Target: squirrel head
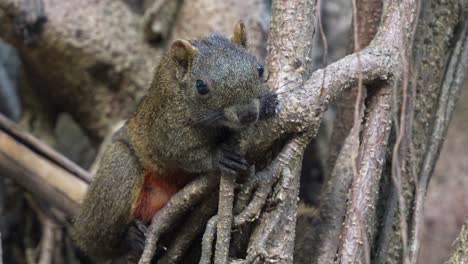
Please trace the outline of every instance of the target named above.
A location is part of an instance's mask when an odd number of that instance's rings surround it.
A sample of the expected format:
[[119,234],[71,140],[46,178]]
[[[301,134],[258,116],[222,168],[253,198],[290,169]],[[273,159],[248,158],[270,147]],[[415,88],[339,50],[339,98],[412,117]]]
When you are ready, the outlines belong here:
[[176,78],[184,98],[188,106],[192,121],[202,126],[223,127],[238,130],[257,121],[260,115],[262,96],[266,96],[268,90],[263,77],[264,68],[253,55],[248,52],[246,48],[247,37],[244,24],[240,21],[235,27],[233,35],[230,39],[217,33],[198,40],[177,40],[172,43],[170,50],[170,54],[176,65]]

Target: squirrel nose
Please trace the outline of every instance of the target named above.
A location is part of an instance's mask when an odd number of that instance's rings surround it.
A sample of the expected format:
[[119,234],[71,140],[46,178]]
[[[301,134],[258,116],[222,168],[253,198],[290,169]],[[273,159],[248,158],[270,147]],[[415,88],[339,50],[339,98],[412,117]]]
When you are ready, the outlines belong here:
[[256,122],[258,118],[258,116],[257,112],[250,111],[246,111],[248,112],[240,113],[238,117],[241,124],[242,125],[244,125]]

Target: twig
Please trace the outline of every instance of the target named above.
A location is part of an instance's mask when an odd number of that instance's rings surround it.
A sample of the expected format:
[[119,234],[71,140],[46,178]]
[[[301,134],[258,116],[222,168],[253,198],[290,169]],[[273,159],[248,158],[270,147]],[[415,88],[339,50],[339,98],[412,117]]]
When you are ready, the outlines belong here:
[[51,218],[50,213],[48,208],[41,206],[40,202],[33,199],[31,195],[27,194],[25,196],[27,201],[29,205],[33,210],[36,214],[41,224],[42,228],[42,236],[40,242],[40,250],[38,253],[40,256],[38,263],[41,264],[51,264],[53,260],[53,256],[55,251],[56,235],[58,228],[57,224],[54,219]]
[[251,234],[252,225],[259,217],[275,184],[276,184],[279,178],[279,173],[272,173],[271,170],[275,171],[279,167],[273,165],[274,161],[265,170],[255,173],[255,169],[253,165],[251,169],[251,174],[247,182],[243,184],[236,200],[235,210],[234,225],[237,232],[234,234],[232,244],[232,250],[234,253],[239,251],[243,252],[248,243],[250,237],[244,234]]
[[203,201],[201,205],[196,207],[191,213],[185,222],[185,224],[179,229],[175,238],[168,248],[168,250],[162,258],[158,260],[158,263],[163,264],[175,263],[179,263],[186,253],[192,243],[195,239],[204,229],[209,219],[216,213],[218,195],[219,194],[215,193]]
[[219,196],[218,214],[217,233],[216,244],[215,259],[215,263],[224,264],[228,263],[228,258],[231,236],[231,230],[233,219],[233,206],[235,183],[235,177],[232,175],[227,175],[225,174],[221,176]]
[[[357,14],[358,12],[357,7],[356,0],[352,0],[353,12],[353,30],[354,50],[357,57],[357,67],[359,72],[358,75],[358,82],[357,95],[355,103],[354,116],[354,120],[353,127],[351,131],[353,131],[355,135],[355,139],[360,146],[359,135],[360,129],[357,128],[361,126],[362,119],[361,118],[361,110],[363,106],[362,99],[363,87],[362,64],[359,51],[361,50],[358,32],[359,22],[359,18]],[[351,152],[355,154],[353,158],[354,162],[353,165],[357,160],[357,152]],[[355,177],[357,177],[357,170],[355,165],[353,166]]]
[[151,224],[148,230],[148,234],[145,243],[145,247],[142,255],[139,261],[139,264],[146,264],[150,263],[154,255],[157,243],[161,235],[172,227],[176,222],[181,217],[194,205],[198,203],[208,194],[213,190],[218,183],[214,175],[205,175],[198,178],[190,183],[172,197],[166,205],[153,216]]
[[[322,0],[317,0],[316,12],[317,22],[321,39],[322,43],[323,52],[322,57],[322,67],[326,68],[327,63],[328,51],[328,43],[326,35],[324,31],[323,25],[321,11],[322,13],[321,3],[322,5]],[[326,73],[326,69],[324,69],[323,73],[322,84],[322,88],[320,89],[323,89]]]
[[254,165],[250,167],[247,182],[243,183],[239,192],[235,200],[234,208],[234,212],[237,216],[241,211],[245,210],[246,207],[252,199],[252,195],[254,191],[258,186],[259,185],[260,177],[259,178],[260,173],[256,173],[256,169]]
[[53,256],[56,249],[56,236],[57,224],[51,219],[47,217],[45,217],[42,222],[42,225],[43,229],[41,241],[40,243],[41,247],[40,254],[40,258],[38,262],[38,264],[52,264]]
[[218,220],[218,216],[213,216],[207,223],[205,232],[203,236],[202,245],[202,251],[201,258],[199,264],[210,264],[211,262],[212,255],[213,249],[212,251],[214,238],[216,232],[216,228]]
[[[251,195],[254,194],[250,201],[239,214],[235,216],[234,221],[234,226],[238,227],[248,222],[251,222],[258,218],[265,204],[269,194],[276,183],[280,175],[274,172],[279,170],[278,161],[271,164],[268,168],[263,171],[259,172],[254,176],[249,178],[249,181],[244,185],[247,185],[245,189],[243,185],[243,187],[240,194],[246,194],[249,190]],[[254,192],[253,187],[256,183]]]
[[269,220],[262,229],[261,234],[258,234],[253,241],[255,241],[254,245],[249,245],[248,254],[245,263],[249,264],[254,262],[257,258],[261,258],[264,260],[273,260],[281,256],[274,254],[269,254],[266,248],[266,242],[270,237],[270,236],[273,231],[277,226],[280,219],[284,211],[284,206],[280,206],[269,216]]

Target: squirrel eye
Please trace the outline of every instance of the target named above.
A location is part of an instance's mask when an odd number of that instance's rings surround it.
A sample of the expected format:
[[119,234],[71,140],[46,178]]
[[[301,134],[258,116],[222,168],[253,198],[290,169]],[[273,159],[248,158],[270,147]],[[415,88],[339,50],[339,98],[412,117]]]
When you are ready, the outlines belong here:
[[264,70],[264,66],[262,64],[258,64],[257,66],[257,70],[260,78],[264,77],[263,76]]
[[196,80],[196,84],[197,92],[201,95],[205,95],[209,93],[209,89],[207,85],[203,82],[205,81],[200,80]]

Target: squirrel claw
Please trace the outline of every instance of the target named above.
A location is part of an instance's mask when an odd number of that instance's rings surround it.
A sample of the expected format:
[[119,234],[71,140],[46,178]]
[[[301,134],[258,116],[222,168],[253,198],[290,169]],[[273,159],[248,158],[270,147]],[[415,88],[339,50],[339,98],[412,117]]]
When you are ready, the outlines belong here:
[[229,146],[223,145],[220,150],[218,157],[218,164],[221,171],[228,174],[235,175],[248,170],[250,165],[241,153],[237,150]]

